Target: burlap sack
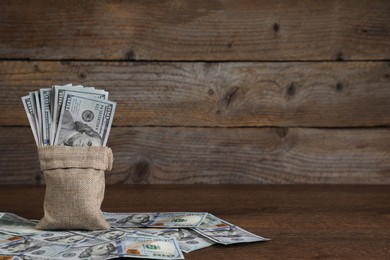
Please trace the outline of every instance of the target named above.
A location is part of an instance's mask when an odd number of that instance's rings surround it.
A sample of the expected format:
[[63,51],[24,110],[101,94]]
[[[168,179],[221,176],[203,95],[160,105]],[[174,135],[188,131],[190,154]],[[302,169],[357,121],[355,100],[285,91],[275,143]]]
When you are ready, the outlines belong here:
[[77,147],[55,146],[46,146],[38,148],[40,164],[46,183],[46,191],[44,201],[44,216],[35,228],[40,229],[77,229],[92,230],[107,229],[111,227],[105,220],[102,212],[100,208],[104,197],[105,183],[104,170],[111,170],[113,161],[113,157],[111,149],[106,147]]

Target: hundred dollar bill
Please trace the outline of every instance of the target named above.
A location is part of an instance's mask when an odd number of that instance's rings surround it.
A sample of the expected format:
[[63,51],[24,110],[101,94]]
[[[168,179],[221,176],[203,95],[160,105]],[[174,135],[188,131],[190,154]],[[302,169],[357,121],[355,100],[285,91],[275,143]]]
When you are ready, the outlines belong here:
[[[35,96],[35,92],[29,92],[30,99],[32,104],[33,111],[35,123],[35,127],[37,128],[38,124],[38,118],[36,105]],[[38,134],[38,129],[36,129],[37,131]]]
[[270,239],[259,236],[249,232],[241,228],[236,226],[216,217],[211,214],[207,214],[205,220],[197,227],[193,228],[193,230],[202,235],[217,243],[223,244],[225,245],[239,243],[253,242],[262,241],[266,241],[270,240]]
[[59,251],[49,259],[66,259],[70,260],[79,259],[109,259],[118,257],[116,246],[114,241],[110,242],[104,241],[94,241],[97,243],[82,244],[75,246],[70,247],[65,250]]
[[24,259],[42,259],[53,256],[63,251],[69,247],[69,246],[60,245],[56,244],[49,244],[36,240],[30,238],[26,238],[19,241],[15,241],[2,246],[0,249],[0,255],[11,255],[9,256],[16,255],[21,257]]
[[43,140],[43,146],[50,145],[51,127],[52,122],[51,109],[51,103],[52,89],[50,88],[43,88],[45,89],[40,89],[40,96],[42,119],[42,124],[43,136],[42,134]]
[[150,259],[185,259],[177,243],[176,239],[173,238],[155,237],[128,236],[117,241],[118,256],[123,257],[146,258]]
[[43,143],[43,136],[42,131],[43,133],[42,126],[42,119],[41,106],[40,95],[39,91],[34,91],[35,106],[36,110],[38,124],[37,125],[37,134],[38,132],[40,147]]
[[241,243],[255,242],[266,241],[270,240],[270,239],[262,237],[259,236],[249,232],[239,227],[236,226],[229,229],[208,230],[206,229],[194,229],[195,231],[204,236],[217,243],[226,245],[230,244]]
[[90,238],[81,234],[76,234],[71,232],[63,231],[40,231],[40,232],[29,236],[35,240],[43,242],[49,244],[55,244],[73,246],[79,244],[81,244],[89,240]]
[[38,144],[38,146],[41,146],[41,132],[39,126],[40,126],[38,117],[37,106],[35,95],[35,92],[29,92],[30,99],[32,106],[34,118],[35,124],[35,130],[37,134]]
[[206,215],[206,212],[163,212],[159,213],[104,213],[106,220],[114,227],[166,227],[173,228],[196,227],[202,222]]
[[34,112],[33,103],[30,95],[29,95],[22,97],[22,101],[31,129],[37,146],[39,146],[39,141],[37,132],[36,123]]
[[105,146],[107,142],[115,111],[116,103],[111,101],[92,98],[82,94],[76,94],[66,93],[64,99],[63,103],[57,131],[54,143],[55,145],[78,146]]
[[57,85],[52,85],[52,93],[51,106],[52,124],[50,140],[51,141],[51,145],[53,145],[55,134],[56,125],[58,122],[57,112],[55,110],[55,106],[56,98],[55,91],[56,87],[66,87],[64,86],[72,87],[72,83],[61,86]]
[[1,231],[0,232],[0,248],[4,245],[13,242],[23,240],[23,237],[21,236],[16,235]]
[[37,223],[37,221],[25,219],[12,213],[0,213],[0,231],[5,232],[12,234],[19,235],[33,234],[38,232],[42,232],[40,230],[36,230],[35,227]]
[[199,234],[190,229],[174,229],[168,230],[170,229],[166,229],[158,234],[161,236],[176,238],[178,242],[180,248],[183,252],[188,253],[193,251],[211,246],[212,245],[216,243],[207,238],[202,236]]
[[118,227],[117,230],[121,230],[129,233],[134,235],[147,236],[157,236],[161,233],[165,231],[177,231],[180,229],[168,228],[152,228],[150,227],[146,228],[142,227]]
[[89,96],[93,98],[107,100],[108,98],[108,92],[103,90],[99,90],[88,88],[84,88],[81,85],[75,86],[70,85],[60,86],[54,86],[54,93],[53,102],[54,104],[53,109],[52,122],[53,122],[51,130],[52,134],[51,135],[52,140],[51,143],[53,146],[54,142],[55,136],[57,129],[58,122],[64,98],[66,93],[77,94],[83,94]]
[[234,225],[227,222],[209,213],[208,212],[206,216],[200,225],[197,227],[200,229],[216,230],[221,229],[229,229],[234,226]]
[[97,239],[103,241],[112,241],[123,237],[129,235],[135,235],[136,232],[124,230],[120,230],[115,228],[112,228],[108,230],[87,231],[70,231],[75,234],[84,236],[93,239]]

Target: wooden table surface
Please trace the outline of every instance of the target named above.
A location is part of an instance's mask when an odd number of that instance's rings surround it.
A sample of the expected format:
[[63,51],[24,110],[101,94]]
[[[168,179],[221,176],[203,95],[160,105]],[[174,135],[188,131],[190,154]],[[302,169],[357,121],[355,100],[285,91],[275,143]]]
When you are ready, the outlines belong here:
[[[185,259],[309,259],[318,258],[341,259],[390,259],[390,187],[373,185],[321,185],[223,185],[219,186],[211,185],[124,185],[122,186],[107,186],[105,199],[102,207],[103,211],[124,212],[188,211],[206,211],[259,235],[271,238],[271,241],[227,246],[215,246],[185,254]],[[0,190],[0,211],[14,213],[27,218],[42,218],[44,190],[44,186],[2,186]]]

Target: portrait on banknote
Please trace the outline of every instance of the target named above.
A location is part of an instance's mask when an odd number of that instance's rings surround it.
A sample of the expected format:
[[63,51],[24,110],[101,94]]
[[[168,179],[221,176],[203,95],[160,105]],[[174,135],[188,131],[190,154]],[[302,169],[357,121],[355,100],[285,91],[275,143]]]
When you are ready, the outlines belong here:
[[91,246],[87,248],[82,252],[80,253],[79,258],[86,258],[96,256],[104,257],[108,257],[111,253],[115,252],[115,246],[111,243],[103,243],[105,244],[100,244]]
[[140,225],[145,224],[149,222],[151,218],[151,216],[147,214],[133,214],[117,221],[116,222],[116,223],[121,224],[129,224]]
[[79,121],[74,121],[74,120],[70,112],[64,110],[61,127],[59,133],[59,142],[66,146],[102,146],[102,139],[100,135],[95,131],[91,127],[84,123]]

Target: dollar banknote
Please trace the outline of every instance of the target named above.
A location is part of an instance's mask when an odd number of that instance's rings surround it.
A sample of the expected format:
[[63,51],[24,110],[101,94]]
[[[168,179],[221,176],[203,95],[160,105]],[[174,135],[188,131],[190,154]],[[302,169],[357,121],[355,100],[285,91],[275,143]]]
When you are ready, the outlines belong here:
[[29,220],[16,215],[12,213],[0,213],[0,231],[1,231],[17,235],[32,234],[37,233],[42,231],[40,231],[35,229],[37,222],[36,220]]
[[69,84],[64,86],[59,86],[57,85],[53,87],[53,93],[54,97],[52,98],[53,102],[52,113],[52,121],[53,123],[51,129],[51,145],[53,145],[61,110],[64,98],[66,93],[75,94],[83,94],[90,97],[97,99],[101,99],[106,100],[108,99],[108,92],[103,90],[99,90],[92,88],[84,87],[80,85],[74,86]]
[[208,247],[216,243],[207,238],[202,236],[194,231],[190,229],[166,229],[158,233],[158,235],[166,237],[176,238],[178,242],[180,248],[183,252],[187,253],[200,249]]
[[196,227],[202,222],[206,215],[206,212],[163,212],[161,213],[130,213],[132,214],[124,213],[104,213],[106,220],[114,227],[165,227],[176,228],[180,227],[183,228]]
[[51,127],[52,123],[51,108],[51,106],[52,88],[45,88],[44,89],[40,89],[40,99],[42,118],[43,144],[44,146],[49,145],[50,145]]
[[117,258],[118,256],[116,247],[116,243],[114,241],[112,242],[101,241],[94,244],[87,245],[85,244],[81,244],[69,247],[64,250],[59,250],[57,253],[50,257],[50,259],[66,259],[70,260],[77,259],[106,259]]
[[111,241],[130,235],[137,235],[138,233],[134,230],[126,230],[114,228],[110,228],[109,230],[88,231],[70,231],[75,234],[80,235],[87,237],[91,239],[97,239],[103,241]]
[[32,239],[28,237],[22,240],[14,241],[10,243],[5,244],[0,247],[0,255],[16,255],[21,257],[24,259],[28,259],[32,258],[39,259],[44,259],[55,255],[69,248],[69,246],[56,244],[52,243],[47,243]]
[[2,244],[3,245],[11,243],[11,242],[20,241],[24,239],[22,236],[4,232],[5,231],[0,231],[0,248]]
[[128,236],[123,238],[118,241],[118,255],[121,257],[148,258],[149,259],[184,259],[184,257],[177,242],[175,238],[153,237],[132,236]]
[[217,243],[226,245],[231,244],[252,242],[267,241],[270,239],[256,235],[245,230],[221,219],[211,214],[207,214],[207,215],[203,222],[197,227],[192,229],[203,236],[208,238],[213,241]]
[[130,233],[130,234],[144,236],[157,236],[163,232],[166,231],[177,231],[180,229],[170,228],[155,228],[147,227],[149,228],[139,227],[119,227],[114,229],[119,230]]
[[40,125],[38,117],[37,103],[36,102],[35,96],[35,92],[29,92],[29,94],[32,106],[34,118],[35,124],[35,130],[34,130],[37,134],[37,138],[38,142],[37,146],[40,146],[42,142],[41,140],[41,136]]
[[39,134],[39,138],[40,146],[43,145],[43,137],[42,120],[41,105],[40,92],[38,91],[34,91],[35,106],[36,110],[37,118],[37,133]]
[[[56,104],[58,101],[58,92],[56,97],[56,88],[61,87],[72,87],[72,83],[68,83],[70,84],[62,85],[52,85],[52,90],[51,109],[52,121],[51,134],[50,139],[51,145],[53,145],[57,126],[58,122],[58,114],[60,110],[61,107],[58,107],[58,104]],[[55,110],[57,107],[58,111]]]
[[66,93],[64,99],[58,124],[54,145],[79,146],[105,146],[107,142],[111,127],[116,106],[116,103],[111,101],[93,98],[87,95],[80,94]]
[[62,245],[74,246],[75,245],[84,243],[91,239],[91,238],[82,234],[80,234],[64,231],[41,231],[30,235],[31,238],[38,241],[45,242],[50,244],[51,243]]
[[28,120],[29,124],[33,134],[33,136],[37,146],[39,146],[39,142],[36,123],[36,118],[34,110],[34,105],[32,99],[30,95],[28,95],[23,97],[22,96],[22,101]]

